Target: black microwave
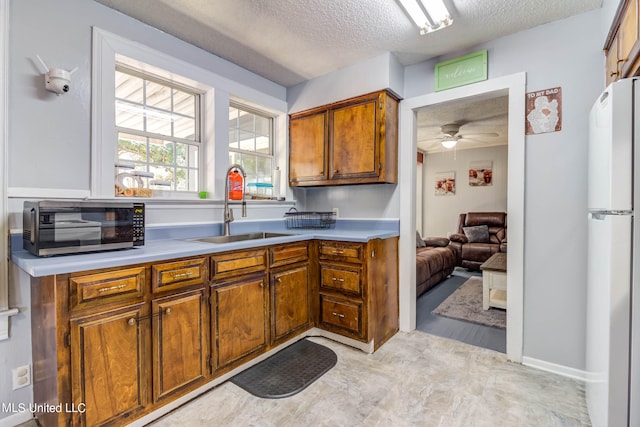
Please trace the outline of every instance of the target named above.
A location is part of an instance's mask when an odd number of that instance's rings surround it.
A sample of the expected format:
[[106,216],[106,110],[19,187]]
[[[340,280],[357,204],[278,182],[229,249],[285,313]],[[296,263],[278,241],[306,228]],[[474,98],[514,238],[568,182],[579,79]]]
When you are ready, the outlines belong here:
[[143,203],[116,202],[64,201],[25,201],[23,212],[23,248],[36,256],[44,256],[70,254],[128,248],[144,245],[145,223],[145,207]]

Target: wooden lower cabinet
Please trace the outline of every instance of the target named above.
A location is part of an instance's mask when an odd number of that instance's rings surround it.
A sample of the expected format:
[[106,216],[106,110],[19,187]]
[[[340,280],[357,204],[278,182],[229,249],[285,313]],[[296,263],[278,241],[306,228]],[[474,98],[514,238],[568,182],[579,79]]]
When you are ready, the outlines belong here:
[[152,327],[153,367],[153,399],[155,403],[169,396],[182,389],[198,383],[203,383],[208,374],[208,311],[205,302],[204,288],[176,295],[153,300],[151,321]]
[[271,327],[271,340],[272,344],[282,341],[301,330],[306,329],[310,326],[310,269],[308,263],[271,273],[271,314],[272,318]]
[[148,326],[137,320],[145,317],[146,307],[142,304],[122,309],[70,320],[72,402],[78,413],[68,412],[75,417],[72,425],[93,426],[109,424],[143,410],[147,401],[148,357]]
[[122,426],[165,405],[315,326],[379,346],[398,330],[397,238],[361,243],[326,241],[300,242],[129,266],[31,278],[31,313],[34,403],[43,407],[62,406],[63,411],[35,410],[40,426]]
[[224,283],[211,285],[211,309],[213,340],[214,347],[212,351],[215,369],[219,370],[227,367],[265,349],[268,343],[267,331],[268,307],[268,287],[265,274],[259,274],[244,277]]
[[373,239],[366,243],[360,243],[333,241],[322,241],[318,242],[319,271],[319,296],[320,302],[319,327],[366,343],[373,342],[374,351],[398,331],[399,306],[398,295],[398,238],[388,239]]

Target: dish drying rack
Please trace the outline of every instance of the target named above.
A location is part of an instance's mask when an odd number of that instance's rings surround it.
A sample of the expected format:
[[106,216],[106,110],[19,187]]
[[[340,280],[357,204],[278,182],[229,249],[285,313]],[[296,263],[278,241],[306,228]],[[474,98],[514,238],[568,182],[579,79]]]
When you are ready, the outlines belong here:
[[285,212],[286,226],[289,229],[326,229],[331,227],[336,223],[335,212],[298,212],[296,208],[291,208],[289,212]]

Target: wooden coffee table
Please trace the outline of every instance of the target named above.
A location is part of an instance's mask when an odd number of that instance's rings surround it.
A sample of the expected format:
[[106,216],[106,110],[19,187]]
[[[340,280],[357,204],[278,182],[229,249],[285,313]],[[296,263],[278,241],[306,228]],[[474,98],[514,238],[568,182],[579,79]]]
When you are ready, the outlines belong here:
[[482,271],[483,283],[483,309],[487,310],[491,307],[507,309],[507,304],[506,298],[507,294],[507,278],[506,274],[507,260],[507,253],[495,253],[479,267]]

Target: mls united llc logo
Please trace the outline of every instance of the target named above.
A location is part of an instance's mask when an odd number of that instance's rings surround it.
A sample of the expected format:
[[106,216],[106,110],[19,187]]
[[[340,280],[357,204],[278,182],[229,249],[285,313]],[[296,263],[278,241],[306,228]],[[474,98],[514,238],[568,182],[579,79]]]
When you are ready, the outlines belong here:
[[84,413],[86,410],[86,405],[83,403],[76,404],[72,403],[67,403],[51,404],[47,403],[41,404],[32,403],[28,404],[22,403],[1,403],[0,408],[2,413],[20,413],[24,412],[55,413],[63,412],[68,413]]

